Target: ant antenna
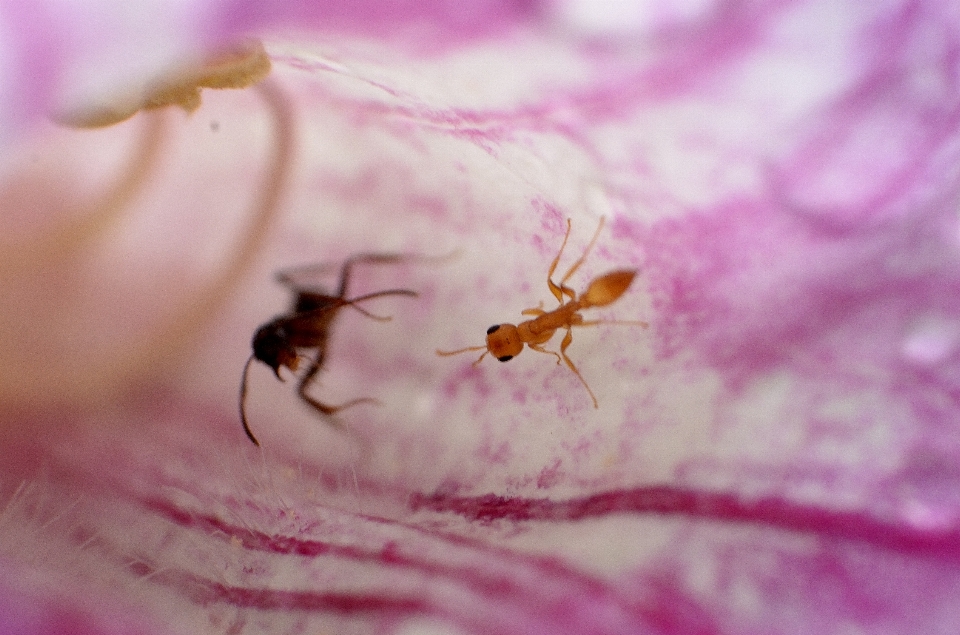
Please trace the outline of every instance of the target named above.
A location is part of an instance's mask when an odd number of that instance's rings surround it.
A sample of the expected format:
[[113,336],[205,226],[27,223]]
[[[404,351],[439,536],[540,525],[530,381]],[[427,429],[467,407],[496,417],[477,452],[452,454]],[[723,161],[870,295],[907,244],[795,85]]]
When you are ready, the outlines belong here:
[[251,354],[245,364],[242,376],[239,399],[239,407],[242,425],[244,431],[248,437],[259,448],[260,444],[250,429],[245,413],[245,403],[247,391],[247,384],[248,372],[252,362],[256,358]]
[[476,367],[489,352],[488,346],[474,346],[452,351],[442,351],[438,349],[435,351],[438,356],[451,356],[466,352],[484,350],[484,352],[472,365]]
[[378,297],[392,295],[403,295],[411,297],[418,297],[417,293],[411,290],[403,289],[390,289],[392,290],[381,291],[359,296],[348,301],[344,301],[341,306],[349,306],[366,316],[377,321],[384,322],[390,321],[393,318],[390,316],[382,316],[371,313],[355,303]]

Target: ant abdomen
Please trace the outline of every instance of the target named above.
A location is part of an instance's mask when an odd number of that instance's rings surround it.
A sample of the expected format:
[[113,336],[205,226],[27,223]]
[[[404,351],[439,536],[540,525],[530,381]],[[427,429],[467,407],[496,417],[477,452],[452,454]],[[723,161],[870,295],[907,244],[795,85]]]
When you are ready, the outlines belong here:
[[613,303],[623,295],[631,284],[636,275],[636,270],[621,270],[608,273],[594,280],[580,297],[581,308],[606,306]]

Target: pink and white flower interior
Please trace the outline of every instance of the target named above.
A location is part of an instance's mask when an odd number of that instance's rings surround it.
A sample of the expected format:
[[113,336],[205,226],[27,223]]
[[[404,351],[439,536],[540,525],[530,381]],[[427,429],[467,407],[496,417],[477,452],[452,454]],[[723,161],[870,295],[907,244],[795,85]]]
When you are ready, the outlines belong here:
[[[699,633],[955,633],[960,627],[960,53],[960,11],[953,2],[690,1],[278,2],[239,0],[125,3],[3,0],[0,17],[0,632],[25,634],[372,633]],[[245,436],[239,416],[240,379],[257,327],[292,311],[293,293],[274,276],[293,267],[297,287],[336,296],[340,264],[356,254],[397,254],[353,267],[343,300],[382,291],[407,290],[336,307],[319,336],[324,360],[306,394],[327,406],[365,400],[328,417],[305,403],[291,368],[251,363],[244,411],[259,448]],[[560,357],[528,349],[505,364],[479,351],[444,357],[436,352],[483,346],[489,326],[519,323],[558,308],[547,273],[565,240],[554,282],[597,240],[565,284],[578,294],[610,270],[636,271],[628,289],[609,305],[584,308],[565,353],[583,380]],[[299,374],[317,350],[301,346]],[[565,327],[544,348],[559,353]]]

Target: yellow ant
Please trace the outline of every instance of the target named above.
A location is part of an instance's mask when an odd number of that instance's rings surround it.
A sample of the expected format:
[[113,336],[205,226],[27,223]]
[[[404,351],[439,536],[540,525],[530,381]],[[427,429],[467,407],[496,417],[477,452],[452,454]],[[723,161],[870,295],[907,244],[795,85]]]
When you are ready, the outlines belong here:
[[[507,362],[520,353],[526,343],[532,350],[556,356],[558,365],[563,361],[573,371],[589,393],[595,408],[599,406],[593,392],[565,351],[572,342],[572,327],[619,324],[647,327],[648,323],[640,321],[595,320],[585,321],[579,312],[584,309],[610,305],[620,298],[628,288],[637,274],[637,270],[616,270],[594,279],[579,297],[572,288],[565,286],[566,282],[580,267],[593,247],[603,227],[605,219],[601,217],[597,230],[581,256],[569,269],[557,285],[552,278],[568,240],[571,229],[571,220],[567,218],[567,230],[559,252],[549,268],[547,281],[549,288],[561,306],[549,312],[542,309],[543,302],[536,308],[525,309],[520,314],[537,316],[518,325],[506,324],[493,325],[487,330],[486,345],[469,347],[453,351],[435,351],[439,356],[449,356],[471,351],[483,350],[482,355],[472,364],[476,367],[489,352],[501,362]],[[547,350],[542,347],[562,328],[567,330],[558,352]],[[570,299],[564,304],[564,296]]]

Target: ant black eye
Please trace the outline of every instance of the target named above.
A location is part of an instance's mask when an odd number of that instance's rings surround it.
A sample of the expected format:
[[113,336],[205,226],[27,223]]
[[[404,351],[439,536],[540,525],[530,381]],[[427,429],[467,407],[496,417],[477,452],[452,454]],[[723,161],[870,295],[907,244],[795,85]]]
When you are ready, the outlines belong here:
[[514,355],[505,355],[507,356],[498,357],[497,359],[501,362],[506,362],[512,359]]
[[493,333],[499,329],[501,325],[497,324],[499,325],[494,325],[488,328],[486,332],[488,335]]

